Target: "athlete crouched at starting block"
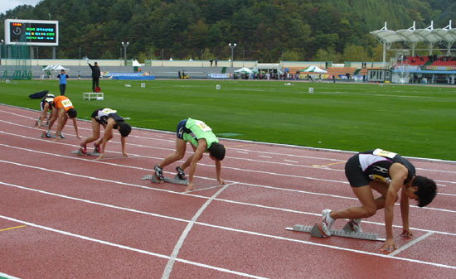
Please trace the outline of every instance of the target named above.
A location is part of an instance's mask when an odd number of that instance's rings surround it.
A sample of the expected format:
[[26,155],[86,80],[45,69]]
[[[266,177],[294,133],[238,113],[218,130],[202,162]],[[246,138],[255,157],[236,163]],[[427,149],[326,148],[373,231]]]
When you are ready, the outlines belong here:
[[[87,154],[87,144],[95,141],[95,153],[100,153],[98,159],[102,159],[105,154],[105,149],[107,142],[113,138],[113,131],[114,129],[118,130],[121,135],[121,144],[122,152],[123,156],[127,157],[126,148],[126,137],[130,134],[131,130],[131,126],[125,122],[123,118],[117,115],[117,111],[109,108],[105,108],[103,109],[99,109],[94,111],[91,116],[92,122],[92,130],[93,134],[82,142],[81,145],[80,153]],[[100,136],[100,126],[103,126],[105,130],[103,138],[99,140]]]
[[[406,237],[412,236],[409,224],[409,198],[418,201],[418,207],[423,207],[432,202],[437,192],[437,187],[435,182],[428,178],[421,176],[416,176],[415,167],[407,160],[398,154],[380,149],[377,149],[359,153],[350,158],[345,165],[345,173],[355,195],[361,203],[361,207],[352,207],[338,211],[332,211],[328,209],[323,210],[322,217],[322,223],[318,226],[322,233],[326,237],[332,235],[330,230],[336,219],[349,219],[349,225],[353,231],[361,231],[360,223],[362,218],[367,218],[372,216],[380,209],[384,208],[385,218],[386,241],[379,251],[394,251],[396,247],[393,237],[393,232],[392,228],[394,213],[394,205],[398,198],[398,193],[401,189],[400,205],[401,209],[403,229],[401,236]],[[380,193],[382,195],[375,199],[373,193],[372,189]]]
[[182,166],[176,167],[177,175],[180,180],[185,180],[186,178],[184,170],[190,166],[188,184],[186,191],[194,190],[194,186],[193,177],[196,169],[196,165],[199,160],[202,159],[204,152],[209,152],[209,157],[215,161],[216,173],[216,178],[220,185],[224,185],[225,183],[221,176],[221,162],[225,156],[225,147],[221,144],[220,144],[218,139],[212,131],[213,130],[202,121],[189,118],[179,122],[177,129],[176,149],[174,153],[168,156],[158,165],[154,167],[156,180],[164,181],[163,168],[183,158],[186,150],[186,143],[190,142],[194,152],[194,154],[187,158]]
[[64,138],[62,133],[64,126],[65,128],[66,123],[69,118],[73,120],[73,124],[77,138],[81,138],[79,135],[77,123],[77,112],[69,98],[63,96],[58,96],[54,98],[52,106],[52,117],[49,123],[48,129],[45,135],[48,139],[52,137],[50,132],[55,121],[57,120],[58,122],[56,133],[55,135],[57,139]]
[[[36,124],[34,125],[39,127],[44,126],[42,123],[46,118],[47,120],[46,126],[47,124],[48,126],[49,122],[49,121],[52,117],[52,111],[53,103],[55,96],[52,94],[46,94],[42,99],[40,102],[40,115],[38,119],[35,123]],[[48,112],[50,112],[50,115],[48,119],[48,116]]]

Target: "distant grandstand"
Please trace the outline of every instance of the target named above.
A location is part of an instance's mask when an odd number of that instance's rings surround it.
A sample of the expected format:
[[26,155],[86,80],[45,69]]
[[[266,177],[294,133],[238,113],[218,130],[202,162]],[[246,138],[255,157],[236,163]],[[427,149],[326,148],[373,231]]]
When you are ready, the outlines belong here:
[[[456,41],[456,30],[451,27],[451,19],[445,28],[434,28],[432,21],[429,27],[422,29],[416,29],[414,22],[412,27],[395,31],[387,29],[387,22],[382,29],[370,32],[374,36],[383,44],[383,62],[386,63],[386,53],[394,43],[404,43],[410,46],[410,50],[396,49],[397,54],[392,62],[390,80],[391,82],[402,83],[429,83],[456,84],[456,56],[451,53],[456,51],[452,47]],[[419,43],[423,43],[427,46],[428,56],[419,56],[415,55],[416,48]],[[434,54],[435,47],[443,44],[445,48],[438,50],[445,50],[445,55],[438,56]],[[369,76],[377,75],[379,73],[371,72]]]
[[387,24],[385,21],[385,25],[382,29],[370,32],[374,36],[384,45],[383,62],[386,62],[386,51],[390,49],[393,43],[400,42],[404,42],[410,45],[411,52],[411,56],[415,56],[415,50],[418,43],[423,42],[428,46],[429,55],[433,55],[434,47],[438,44],[445,44],[446,56],[451,56],[451,48],[456,41],[456,29],[451,28],[451,19],[449,25],[440,29],[433,28],[433,21],[430,26],[424,29],[416,29],[414,22],[412,27],[395,31],[387,29]]

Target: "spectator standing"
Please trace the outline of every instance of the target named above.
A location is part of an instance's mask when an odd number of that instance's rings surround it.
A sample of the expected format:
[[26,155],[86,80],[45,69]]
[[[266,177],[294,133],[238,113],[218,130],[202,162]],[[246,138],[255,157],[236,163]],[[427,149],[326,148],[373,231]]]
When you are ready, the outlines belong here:
[[60,74],[56,77],[59,78],[59,83],[60,95],[64,96],[65,94],[67,82],[67,78],[69,78],[69,77],[66,73],[64,69],[62,69]]

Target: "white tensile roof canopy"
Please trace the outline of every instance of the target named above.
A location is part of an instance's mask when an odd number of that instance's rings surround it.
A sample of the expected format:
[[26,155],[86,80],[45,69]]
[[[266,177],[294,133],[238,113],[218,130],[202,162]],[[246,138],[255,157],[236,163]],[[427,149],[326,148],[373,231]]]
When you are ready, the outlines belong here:
[[387,24],[385,21],[385,25],[382,29],[370,32],[374,36],[384,45],[384,57],[386,49],[389,49],[393,43],[400,42],[404,42],[411,45],[412,52],[412,56],[414,56],[415,48],[419,42],[423,42],[428,45],[429,55],[432,55],[432,51],[435,45],[439,43],[445,44],[448,56],[450,56],[452,46],[456,41],[456,29],[451,28],[451,19],[449,25],[443,28],[435,29],[432,21],[430,26],[424,29],[416,29],[414,22],[412,27],[395,31],[387,29]]

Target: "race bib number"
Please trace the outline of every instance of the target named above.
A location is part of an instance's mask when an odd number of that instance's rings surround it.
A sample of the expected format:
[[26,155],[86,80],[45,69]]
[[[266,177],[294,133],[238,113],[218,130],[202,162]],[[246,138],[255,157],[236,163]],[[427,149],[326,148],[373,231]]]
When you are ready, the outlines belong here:
[[396,153],[380,149],[376,149],[375,151],[374,149],[373,155],[374,155],[390,158],[392,159],[393,158],[398,154]]
[[212,131],[212,129],[207,125],[203,122],[202,121],[198,121],[194,124],[197,126],[203,131],[206,132]]
[[385,177],[378,175],[374,174],[369,175],[369,177],[371,180],[381,181],[379,182],[389,183],[387,184],[391,183],[391,179],[389,177]]
[[108,108],[106,108],[102,110],[102,114],[103,113],[107,115],[108,114],[115,113],[118,111]]
[[62,104],[64,108],[70,107],[72,106],[72,102],[68,99],[64,100],[63,99]]

